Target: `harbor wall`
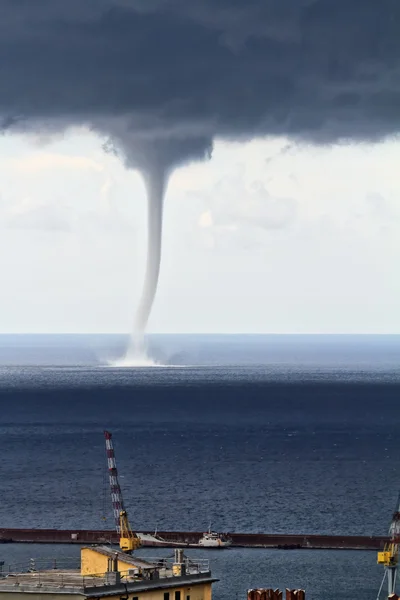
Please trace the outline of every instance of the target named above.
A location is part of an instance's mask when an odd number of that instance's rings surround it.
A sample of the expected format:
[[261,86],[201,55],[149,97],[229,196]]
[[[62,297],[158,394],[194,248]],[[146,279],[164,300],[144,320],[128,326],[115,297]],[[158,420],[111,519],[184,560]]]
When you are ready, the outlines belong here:
[[[311,535],[305,534],[301,535],[249,533],[226,533],[232,539],[232,547],[272,548],[293,549],[330,549],[381,550],[389,538],[376,536]],[[78,544],[118,544],[118,534],[111,530],[67,530],[45,529],[16,529],[2,528],[0,532],[0,543],[54,543],[59,544],[63,543]],[[184,547],[197,544],[202,536],[203,532],[157,532],[157,536],[161,537],[164,541],[156,544],[148,543],[142,545],[165,547],[180,545]],[[154,532],[142,532],[152,536]]]

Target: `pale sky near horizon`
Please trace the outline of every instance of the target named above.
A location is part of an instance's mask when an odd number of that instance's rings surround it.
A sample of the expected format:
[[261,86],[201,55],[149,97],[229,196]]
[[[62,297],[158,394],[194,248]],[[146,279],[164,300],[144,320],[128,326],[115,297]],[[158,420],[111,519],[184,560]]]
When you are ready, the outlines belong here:
[[[330,148],[298,147],[281,138],[244,143],[216,142],[212,161],[185,166],[175,171],[169,183],[165,204],[163,251],[159,288],[148,328],[149,332],[350,333],[400,333],[400,279],[397,272],[400,259],[399,211],[400,177],[396,174],[400,142],[395,140],[373,145],[363,144]],[[52,140],[7,135],[0,138],[0,239],[2,290],[0,297],[0,332],[130,332],[141,289],[146,259],[146,199],[141,179],[135,171],[127,171],[117,157],[103,153],[100,139],[85,130],[76,130]]]

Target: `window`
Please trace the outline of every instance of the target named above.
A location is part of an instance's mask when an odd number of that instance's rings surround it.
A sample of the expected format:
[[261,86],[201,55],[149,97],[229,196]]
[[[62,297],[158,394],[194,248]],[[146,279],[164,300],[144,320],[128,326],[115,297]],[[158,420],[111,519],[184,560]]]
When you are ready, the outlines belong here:
[[165,592],[164,595],[164,600],[169,600],[170,595],[169,592]]
[[139,600],[139,598],[137,597],[132,597],[132,600]]
[[176,591],[175,594],[175,600],[181,600],[181,593],[180,591]]
[[186,600],[190,600],[190,595],[187,595],[186,598]]

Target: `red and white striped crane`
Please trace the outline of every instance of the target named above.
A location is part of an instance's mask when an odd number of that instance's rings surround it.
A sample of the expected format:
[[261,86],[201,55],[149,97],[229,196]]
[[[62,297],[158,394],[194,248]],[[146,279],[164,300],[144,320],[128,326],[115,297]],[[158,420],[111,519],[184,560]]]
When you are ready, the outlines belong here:
[[129,521],[127,512],[124,505],[122,494],[118,479],[118,474],[115,457],[114,449],[112,441],[112,435],[109,431],[104,431],[109,479],[111,493],[111,497],[116,528],[120,538],[119,544],[122,551],[129,554],[140,546],[140,539],[132,530]]

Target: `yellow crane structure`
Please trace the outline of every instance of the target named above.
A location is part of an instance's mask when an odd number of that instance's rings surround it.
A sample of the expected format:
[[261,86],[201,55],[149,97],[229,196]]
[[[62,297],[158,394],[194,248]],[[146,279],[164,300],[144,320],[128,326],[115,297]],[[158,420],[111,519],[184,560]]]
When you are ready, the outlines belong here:
[[116,529],[119,536],[119,541],[120,549],[125,553],[130,554],[140,546],[140,539],[130,526],[128,515],[124,505],[121,489],[119,483],[114,450],[112,439],[112,435],[109,431],[104,431],[106,447],[107,462],[112,503]]
[[382,588],[386,577],[388,578],[388,597],[389,597],[395,594],[396,583],[399,555],[400,533],[400,493],[399,495],[389,530],[390,541],[385,546],[383,551],[378,552],[377,563],[383,565],[385,569],[384,574],[378,595],[377,600],[379,600]]

